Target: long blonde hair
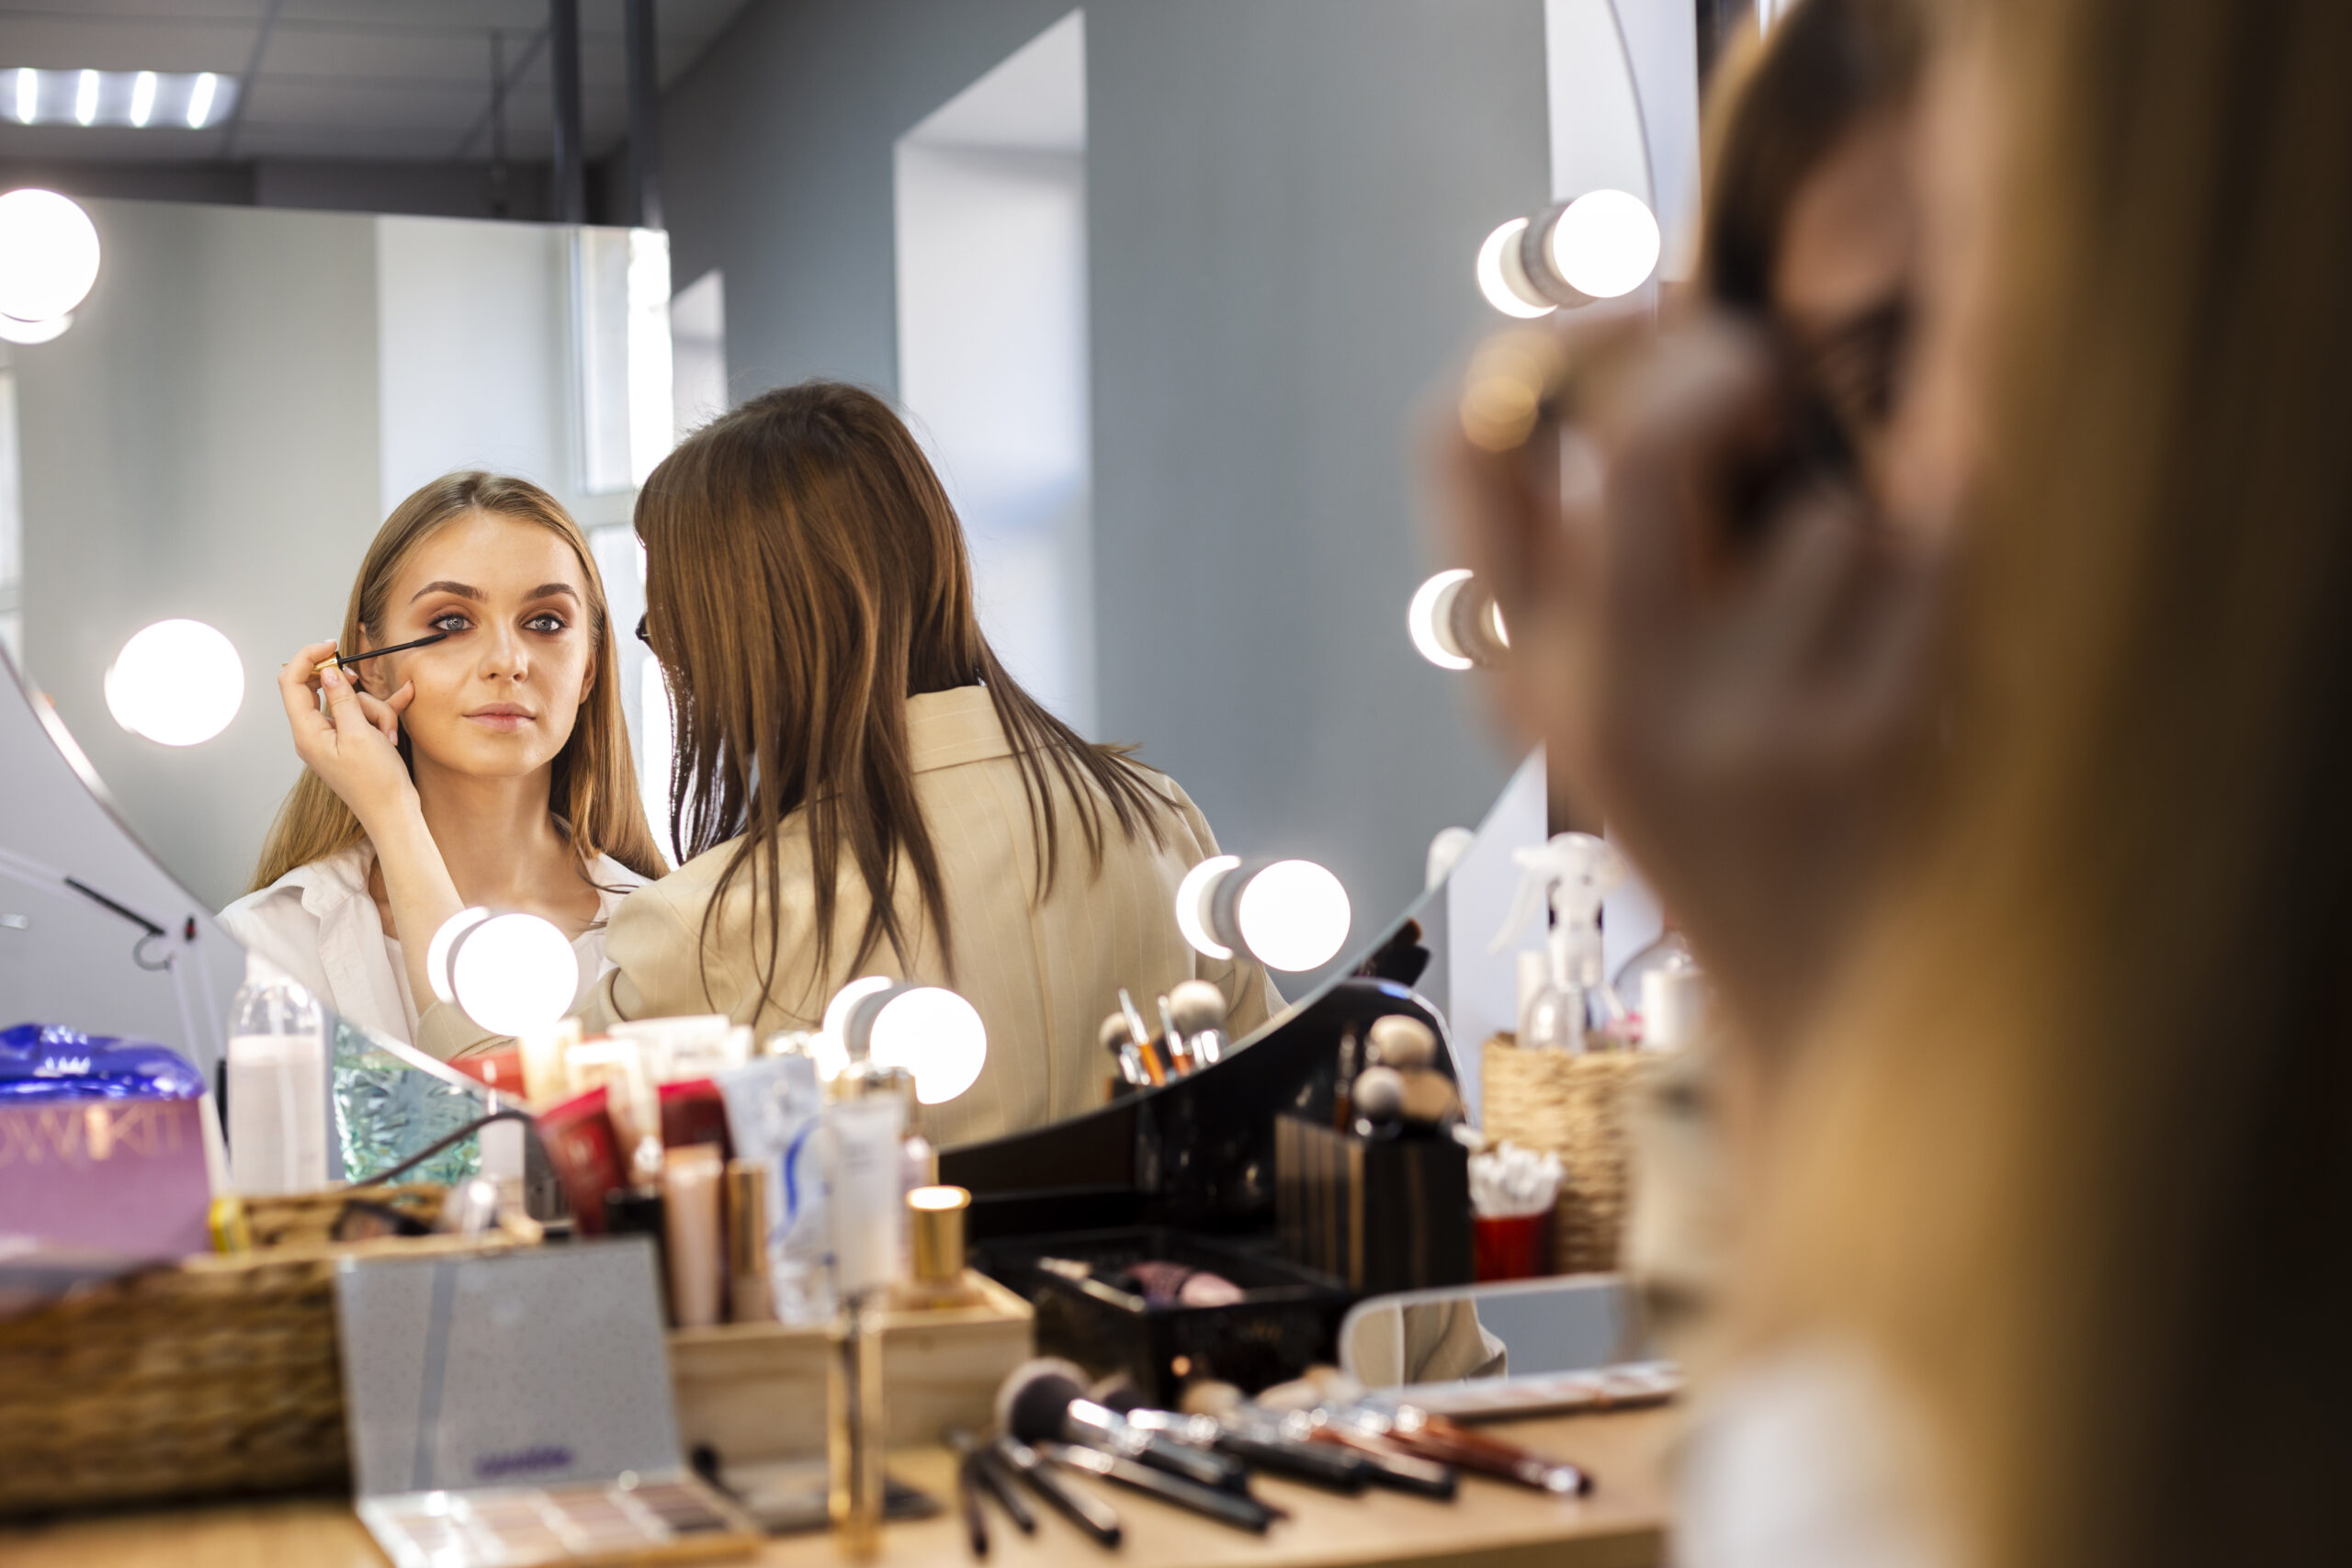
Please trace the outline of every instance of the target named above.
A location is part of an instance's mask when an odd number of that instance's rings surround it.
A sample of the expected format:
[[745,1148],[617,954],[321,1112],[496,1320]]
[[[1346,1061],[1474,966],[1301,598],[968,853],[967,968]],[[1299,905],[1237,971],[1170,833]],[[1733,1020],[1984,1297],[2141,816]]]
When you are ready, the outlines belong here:
[[[370,545],[354,584],[337,646],[349,650],[379,642],[390,587],[413,553],[441,528],[470,513],[482,513],[537,525],[562,537],[580,561],[586,587],[596,678],[551,773],[549,809],[570,826],[570,841],[585,866],[606,854],[642,876],[659,877],[668,870],[645,816],[629,750],[617,671],[617,650],[601,576],[580,526],[551,495],[526,480],[478,471],[452,473],[418,489],[391,513]],[[266,840],[249,890],[265,888],[300,866],[341,852],[366,837],[354,813],[319,776],[306,770],[283,803]],[[402,734],[401,755],[410,758],[410,741]]]
[[2352,1470],[2352,8],[2339,0],[1991,0],[1989,70],[2004,116],[1984,499],[1970,526],[1951,789],[1918,880],[1900,895],[1839,1018],[1799,1066],[1759,1238],[1756,1322],[1777,1333],[1842,1329],[1873,1348],[1927,1420],[1967,1560],[2013,1568],[2160,1568],[2352,1561],[2352,1529],[2334,1490]]

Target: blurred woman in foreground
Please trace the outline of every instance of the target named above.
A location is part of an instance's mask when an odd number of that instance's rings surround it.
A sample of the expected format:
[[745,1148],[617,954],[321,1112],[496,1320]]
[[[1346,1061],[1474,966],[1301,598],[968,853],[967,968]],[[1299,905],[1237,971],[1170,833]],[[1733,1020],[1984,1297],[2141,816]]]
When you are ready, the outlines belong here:
[[[1798,1042],[1766,1132],[1762,1221],[1744,1272],[1747,1376],[1724,1393],[1700,1448],[1687,1562],[2280,1564],[2352,1560],[2333,1484],[2352,1468],[2350,1290],[2335,1256],[2352,1229],[2352,446],[2341,434],[2352,344],[2352,10],[2330,0],[1988,0],[1964,16],[1932,91],[1927,290],[1917,389],[1891,445],[1885,514],[1804,467],[1781,351],[1747,327],[1710,321],[1536,378],[1530,414],[1573,400],[1577,454],[1564,507],[1511,419],[1465,419],[1462,509],[1521,650],[1556,662],[1541,723],[1561,763],[1622,829],[1720,976],[1737,1026],[1769,1050]],[[1810,971],[1781,964],[1787,926],[1810,920],[1840,938]],[[1950,581],[1932,544],[1967,525]],[[1475,380],[1465,410],[1514,407]]]

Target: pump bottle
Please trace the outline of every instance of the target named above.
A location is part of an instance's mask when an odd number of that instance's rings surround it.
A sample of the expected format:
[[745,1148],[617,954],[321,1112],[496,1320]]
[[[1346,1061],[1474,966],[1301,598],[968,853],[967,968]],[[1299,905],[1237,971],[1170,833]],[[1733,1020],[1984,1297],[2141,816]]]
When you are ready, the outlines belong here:
[[1549,1049],[1577,1053],[1603,1047],[1621,1030],[1626,1010],[1604,976],[1600,911],[1606,897],[1625,878],[1624,865],[1611,847],[1596,836],[1574,832],[1556,835],[1544,845],[1513,852],[1522,874],[1512,911],[1489,949],[1499,953],[1515,939],[1520,930],[1548,904],[1552,919],[1544,942],[1543,982],[1522,998],[1517,1041],[1522,1049]]

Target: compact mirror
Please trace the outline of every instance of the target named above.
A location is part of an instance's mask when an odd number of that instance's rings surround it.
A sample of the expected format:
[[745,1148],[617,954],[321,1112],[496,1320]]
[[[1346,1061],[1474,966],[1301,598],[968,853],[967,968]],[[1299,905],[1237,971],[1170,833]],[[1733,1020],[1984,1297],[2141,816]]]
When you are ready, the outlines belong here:
[[1584,1275],[1371,1296],[1351,1308],[1338,1335],[1341,1369],[1371,1389],[1440,1413],[1463,1416],[1529,1414],[1541,1410],[1652,1402],[1668,1397],[1680,1385],[1679,1370],[1658,1357],[1640,1322],[1636,1299],[1625,1280],[1614,1275]]

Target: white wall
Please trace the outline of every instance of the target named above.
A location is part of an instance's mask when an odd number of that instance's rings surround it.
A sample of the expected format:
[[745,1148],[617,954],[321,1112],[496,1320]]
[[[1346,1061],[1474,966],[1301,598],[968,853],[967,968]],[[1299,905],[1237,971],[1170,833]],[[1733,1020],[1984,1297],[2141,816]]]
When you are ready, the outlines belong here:
[[[627,525],[632,495],[583,493],[568,231],[540,225],[91,200],[106,258],[97,286],[70,331],[51,344],[12,346],[23,460],[24,662],[105,779],[126,819],[177,879],[215,908],[243,891],[268,821],[299,772],[274,684],[279,664],[297,646],[337,635],[357,563],[385,514],[419,484],[453,468],[485,467],[545,484],[589,526]],[[209,622],[229,636],[245,663],[246,701],[226,732],[197,748],[171,750],[124,733],[105,709],[102,675],[123,641],[149,622],[180,615]],[[634,574],[613,585],[626,683],[636,682]]]
[[894,146],[899,401],[940,470],[970,540],[982,627],[1012,674],[1064,720],[1090,737],[1095,730],[1086,260],[1084,15],[1074,10],[919,123]]
[[[180,881],[215,908],[243,890],[269,818],[299,772],[274,684],[277,667],[298,646],[336,635],[357,558],[380,520],[376,232],[368,217],[117,201],[88,201],[106,257],[96,286],[69,331],[50,344],[14,347],[23,458],[24,660],[111,790],[130,823]],[[149,622],[187,615],[218,626],[241,652],[247,682],[243,707],[220,737],[187,750],[165,748],[119,729],[103,703],[102,676],[122,642]]]

